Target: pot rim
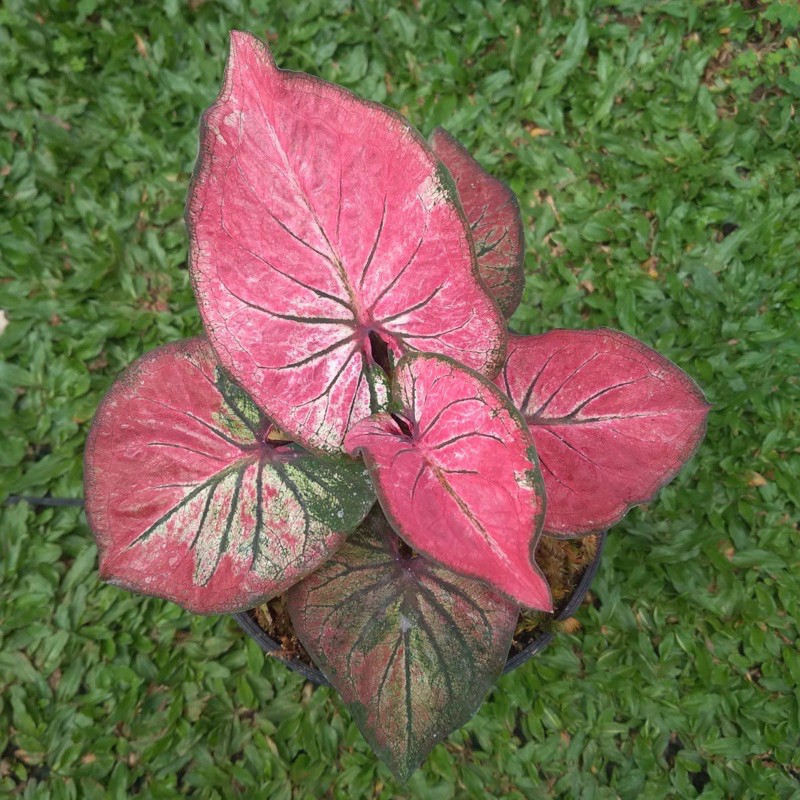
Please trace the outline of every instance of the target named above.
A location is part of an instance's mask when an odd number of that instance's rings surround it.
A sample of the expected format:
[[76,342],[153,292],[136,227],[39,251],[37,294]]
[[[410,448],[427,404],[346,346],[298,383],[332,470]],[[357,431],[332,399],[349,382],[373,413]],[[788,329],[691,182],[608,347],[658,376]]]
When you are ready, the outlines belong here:
[[[598,537],[597,549],[592,560],[587,566],[575,590],[566,603],[556,613],[554,619],[559,622],[571,617],[582,603],[598,570],[607,537],[607,531],[600,531],[592,534]],[[265,632],[248,610],[231,614],[239,625],[262,649],[267,654],[274,654],[281,650],[281,645]],[[543,632],[537,636],[520,652],[508,658],[501,674],[506,674],[524,663],[543,650],[557,635],[553,632]],[[298,659],[279,656],[279,661],[308,680],[320,686],[332,685],[318,668],[309,666]]]

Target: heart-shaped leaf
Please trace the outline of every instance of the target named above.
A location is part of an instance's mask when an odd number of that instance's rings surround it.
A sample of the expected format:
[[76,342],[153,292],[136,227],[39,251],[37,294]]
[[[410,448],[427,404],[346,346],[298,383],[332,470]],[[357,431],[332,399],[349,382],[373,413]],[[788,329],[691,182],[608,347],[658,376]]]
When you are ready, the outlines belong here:
[[362,463],[343,458],[318,458],[280,436],[247,396],[225,374],[205,339],[192,339],[158,348],[137,361],[118,379],[99,408],[88,439],[85,459],[86,513],[99,545],[101,578],[137,592],[164,597],[198,613],[222,613],[250,608],[280,593],[323,562],[365,516],[375,497]]
[[505,332],[502,316],[480,282],[470,233],[451,180],[420,135],[398,114],[312,76],[278,70],[267,47],[249,34],[233,33],[224,84],[217,102],[204,114],[200,153],[186,211],[191,244],[191,270],[199,307],[212,343],[224,367],[290,437],[317,451],[338,451],[350,424],[381,407],[387,397],[381,361],[414,350],[442,352],[493,378],[504,358]]
[[669,482],[695,451],[703,437],[709,406],[697,385],[677,366],[639,341],[623,333],[608,329],[586,331],[558,330],[538,336],[510,336],[507,364],[496,380],[523,413],[535,441],[548,496],[545,532],[552,535],[570,535],[605,529],[617,522],[631,506],[651,500],[659,488]]
[[437,126],[430,138],[432,148],[450,172],[455,180],[461,202],[472,232],[480,276],[498,303],[505,317],[509,318],[519,305],[525,284],[524,271],[525,242],[519,203],[513,191],[501,181],[487,173],[463,146],[443,128]]
[[380,413],[358,422],[348,434],[344,445],[351,454],[362,452],[376,486],[379,500],[396,531],[409,545],[441,564],[461,574],[478,578],[524,606],[550,611],[552,607],[548,584],[532,559],[544,515],[544,495],[536,454],[527,426],[513,405],[491,382],[475,372],[441,356],[414,354],[404,357],[397,365],[391,395],[399,414]]
[[519,612],[517,607],[482,584],[402,551],[401,545],[377,507],[328,563],[290,590],[287,601],[295,632],[314,661],[342,696],[366,740],[400,780],[406,780],[436,744],[472,716],[504,666]]

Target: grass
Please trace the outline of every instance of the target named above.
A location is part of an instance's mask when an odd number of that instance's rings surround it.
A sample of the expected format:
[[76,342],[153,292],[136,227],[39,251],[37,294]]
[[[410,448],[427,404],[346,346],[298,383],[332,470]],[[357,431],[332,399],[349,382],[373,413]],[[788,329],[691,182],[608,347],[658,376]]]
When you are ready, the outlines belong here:
[[226,618],[192,618],[177,607],[99,584],[94,547],[81,510],[3,507],[0,540],[0,795],[34,798],[224,797],[307,798],[788,798],[800,796],[800,564],[797,523],[800,487],[798,356],[800,352],[800,169],[798,8],[792,0],[728,2],[562,2],[303,0],[293,3],[44,1],[6,0],[0,11],[0,180],[3,212],[0,221],[0,379],[0,500],[11,492],[79,497],[83,440],[98,402],[116,374],[145,350],[200,331],[187,274],[182,208],[196,151],[198,115],[217,94],[230,27],[248,29],[269,40],[281,65],[313,72],[404,111],[423,133],[442,123],[519,194],[528,233],[528,288],[513,323],[521,331],[609,325],[636,335],[693,374],[714,404],[706,442],[683,474],[652,504],[632,511],[613,533],[579,633],[561,636],[544,654],[501,680],[474,720],[439,746],[404,788],[374,760],[339,701],[270,661]]

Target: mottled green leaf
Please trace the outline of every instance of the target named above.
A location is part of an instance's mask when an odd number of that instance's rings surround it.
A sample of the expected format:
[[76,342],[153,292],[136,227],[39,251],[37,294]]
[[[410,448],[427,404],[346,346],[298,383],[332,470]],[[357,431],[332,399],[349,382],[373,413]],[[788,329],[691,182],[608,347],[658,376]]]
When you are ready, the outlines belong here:
[[206,340],[198,338],[161,347],[138,360],[118,379],[100,407],[87,442],[85,472],[87,517],[98,541],[102,578],[118,586],[170,599],[198,613],[219,613],[250,608],[280,593],[323,562],[364,517],[375,498],[363,465],[351,459],[314,456],[285,438],[220,367]]
[[463,577],[412,553],[393,532],[378,506],[331,560],[288,592],[290,614],[296,632],[319,668],[342,695],[366,740],[402,781],[408,778],[435,744],[470,718],[503,668],[519,608],[475,580]]

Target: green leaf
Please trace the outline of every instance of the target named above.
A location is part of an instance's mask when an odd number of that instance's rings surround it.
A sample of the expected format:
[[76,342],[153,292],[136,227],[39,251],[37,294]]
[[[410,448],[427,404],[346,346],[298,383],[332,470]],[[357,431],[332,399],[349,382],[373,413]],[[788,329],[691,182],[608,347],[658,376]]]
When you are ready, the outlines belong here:
[[394,534],[378,506],[331,560],[288,592],[288,603],[294,629],[312,658],[344,699],[367,742],[401,781],[408,778],[436,743],[469,719],[504,666],[519,608],[475,580],[465,578],[411,553]]
[[566,79],[577,67],[584,55],[589,41],[587,19],[582,17],[577,20],[566,39],[562,49],[562,55],[555,68],[551,70],[547,76],[545,83],[548,87],[562,85]]

